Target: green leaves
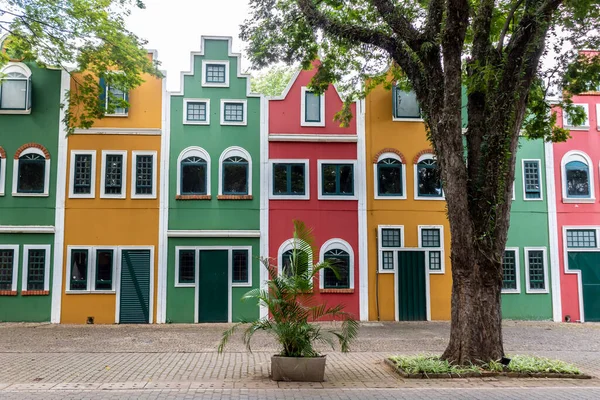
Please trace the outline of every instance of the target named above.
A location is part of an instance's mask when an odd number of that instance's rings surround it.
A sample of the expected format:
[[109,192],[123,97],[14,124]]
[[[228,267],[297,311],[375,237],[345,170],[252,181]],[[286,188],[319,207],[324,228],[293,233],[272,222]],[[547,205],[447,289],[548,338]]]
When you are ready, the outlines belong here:
[[286,88],[294,72],[293,67],[281,66],[274,66],[251,79],[251,88],[252,92],[262,94],[268,96],[280,96],[285,88]]

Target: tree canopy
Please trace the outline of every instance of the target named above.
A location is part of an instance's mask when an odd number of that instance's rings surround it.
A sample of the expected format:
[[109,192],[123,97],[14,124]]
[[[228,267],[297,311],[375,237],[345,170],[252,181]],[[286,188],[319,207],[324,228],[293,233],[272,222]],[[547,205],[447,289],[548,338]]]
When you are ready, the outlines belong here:
[[253,76],[251,82],[251,88],[252,92],[262,94],[266,96],[277,96],[281,95],[287,86],[294,73],[294,68],[287,66],[283,66],[279,65],[260,72]]

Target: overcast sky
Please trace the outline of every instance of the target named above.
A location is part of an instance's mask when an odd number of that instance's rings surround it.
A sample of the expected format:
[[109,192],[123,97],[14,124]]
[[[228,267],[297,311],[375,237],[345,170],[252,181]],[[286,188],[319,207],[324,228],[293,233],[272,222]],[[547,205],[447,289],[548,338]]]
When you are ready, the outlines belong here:
[[[167,90],[179,90],[180,71],[190,71],[190,52],[200,50],[200,36],[233,36],[233,51],[242,53],[245,46],[239,38],[239,26],[247,17],[249,10],[248,0],[144,0],[147,9],[134,11],[128,22],[128,28],[142,38],[148,40],[147,48],[157,50],[162,69],[167,71]],[[242,63],[243,72],[249,68],[249,63],[245,59]]]

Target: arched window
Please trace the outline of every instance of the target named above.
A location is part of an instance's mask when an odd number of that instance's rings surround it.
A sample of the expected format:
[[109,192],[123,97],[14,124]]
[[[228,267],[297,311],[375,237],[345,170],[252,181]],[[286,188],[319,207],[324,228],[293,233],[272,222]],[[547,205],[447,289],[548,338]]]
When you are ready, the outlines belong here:
[[178,167],[177,194],[179,199],[185,199],[185,196],[210,195],[210,155],[202,148],[193,146],[185,149],[181,152],[178,158]]
[[393,153],[384,153],[379,158],[376,165],[376,197],[404,197],[404,173],[403,164],[399,156]]
[[416,166],[415,171],[416,176],[415,181],[416,188],[415,193],[415,198],[443,198],[443,194],[441,180],[441,176],[436,159],[430,154],[424,154],[419,160]]
[[564,156],[562,161],[563,177],[563,199],[575,201],[580,201],[593,200],[594,196],[594,191],[593,172],[591,168],[591,161],[586,154],[579,152],[569,152]]
[[278,251],[278,274],[284,274],[287,276],[291,276],[294,272],[298,273],[302,273],[313,267],[312,266],[313,260],[312,255],[312,251],[304,251],[309,248],[307,244],[301,240],[297,239],[288,239],[281,244]]
[[230,147],[223,152],[220,159],[219,182],[219,195],[231,196],[248,195],[252,195],[252,161],[248,152],[242,148],[236,147]]
[[336,238],[329,240],[323,244],[320,250],[320,261],[329,263],[335,270],[328,268],[321,270],[320,279],[320,289],[354,289],[354,253],[352,248],[349,243],[344,240]]
[[19,63],[9,63],[1,72],[2,78],[0,82],[0,111],[8,113],[14,112],[19,113],[29,112],[31,105],[31,71],[25,64]]
[[49,191],[50,163],[49,156],[43,147],[39,145],[31,145],[19,151],[18,151],[13,164],[13,196],[47,196]]

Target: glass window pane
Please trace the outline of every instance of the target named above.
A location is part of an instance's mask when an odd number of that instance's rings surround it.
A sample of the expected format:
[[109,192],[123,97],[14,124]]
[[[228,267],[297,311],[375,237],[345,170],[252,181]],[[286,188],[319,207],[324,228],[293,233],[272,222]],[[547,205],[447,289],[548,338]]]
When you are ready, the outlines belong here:
[[502,262],[503,274],[503,280],[502,289],[517,289],[516,272],[516,252],[513,250],[506,250],[504,254]]
[[[110,101],[116,105],[121,101],[126,100],[127,97],[125,92],[123,90],[113,87],[108,86],[108,90],[112,96],[107,96],[107,102]],[[119,115],[127,114],[128,109],[121,107],[116,107],[112,113],[112,114]]]
[[592,229],[588,230],[567,230],[567,247],[572,248],[597,248],[596,239],[596,231]]
[[207,121],[206,114],[206,102],[187,102],[187,121]]
[[206,176],[207,172],[205,160],[198,157],[188,157],[181,162],[181,193],[187,195],[203,195],[207,193],[207,185]]
[[195,283],[195,260],[196,250],[179,250],[179,283]]
[[12,285],[14,266],[14,250],[10,249],[0,249],[0,290],[12,290]]
[[273,164],[273,194],[278,195],[283,195],[288,194],[288,168],[287,164]]
[[244,103],[224,103],[224,120],[228,122],[244,122]]
[[153,190],[153,155],[138,155],[136,161],[136,194],[152,194]]
[[587,165],[579,161],[573,161],[566,164],[567,197],[590,197],[589,184],[589,169]]
[[16,80],[6,79],[1,81],[1,89],[0,108],[4,109],[25,110],[27,102],[27,80]]
[[530,289],[537,289],[541,290],[545,289],[545,282],[544,255],[543,251],[539,250],[531,250],[528,252],[529,270],[529,283]]
[[336,180],[337,170],[335,165],[327,164],[322,164],[322,190],[323,194],[336,194],[337,190],[336,189]]
[[43,193],[45,184],[45,159],[37,154],[29,154],[21,157],[19,160],[19,171],[17,191],[20,193]]
[[46,251],[43,249],[29,249],[28,252],[28,260],[27,283],[27,290],[44,290],[45,277],[45,273]]
[[353,195],[354,193],[353,165],[340,165],[339,168],[339,195]]
[[292,164],[290,170],[291,168],[291,194],[298,195],[305,195],[305,164]]
[[289,250],[283,253],[282,258],[282,271],[285,276],[290,276],[294,273],[298,274],[302,274],[308,270],[309,266],[309,261],[308,254],[304,251],[297,249],[295,250]]
[[382,265],[382,269],[385,270],[393,270],[394,268],[394,259],[393,252],[391,251],[383,251],[382,254],[383,260]]
[[399,89],[395,91],[396,95],[396,118],[420,118],[420,108],[416,98],[415,91],[405,92]]
[[248,250],[233,250],[232,253],[233,260],[232,265],[233,269],[232,274],[232,283],[247,283],[249,279],[249,269],[248,262],[249,264]]
[[417,167],[418,183],[418,195],[426,197],[442,197],[442,189],[439,168],[438,170],[436,160],[425,160],[418,163]]
[[92,174],[92,154],[76,154],[74,162],[74,185],[73,190],[75,194],[91,194]]
[[317,95],[309,91],[305,91],[305,118],[306,122],[321,122],[321,96]]
[[248,163],[244,160],[237,159],[233,161],[225,161],[223,164],[223,194],[235,194],[244,195],[248,194]]
[[382,230],[382,247],[401,247],[401,230],[394,228],[387,228]]
[[422,247],[441,247],[440,238],[440,230],[436,228],[421,229],[421,243]]
[[342,250],[330,250],[324,254],[324,260],[330,263],[330,264],[337,272],[340,278],[338,278],[333,270],[328,268],[324,269],[324,288],[334,288],[341,289],[350,287],[350,257],[348,253]]
[[88,250],[72,250],[71,255],[71,269],[70,286],[70,290],[87,290],[88,262]]
[[379,162],[377,166],[378,176],[378,195],[383,196],[402,196],[402,164],[394,159],[386,159]]
[[524,172],[525,192],[526,198],[536,199],[541,198],[540,178],[539,173],[539,161],[524,161]]
[[95,290],[112,290],[113,270],[113,250],[97,250],[96,255],[96,281]]
[[441,270],[441,251],[430,251],[429,254],[429,269],[434,271],[438,271]]
[[122,194],[122,179],[123,157],[121,154],[106,154],[105,179],[105,194]]
[[206,67],[206,79],[205,79],[207,83],[225,83],[225,74],[226,66],[221,64],[207,64]]

